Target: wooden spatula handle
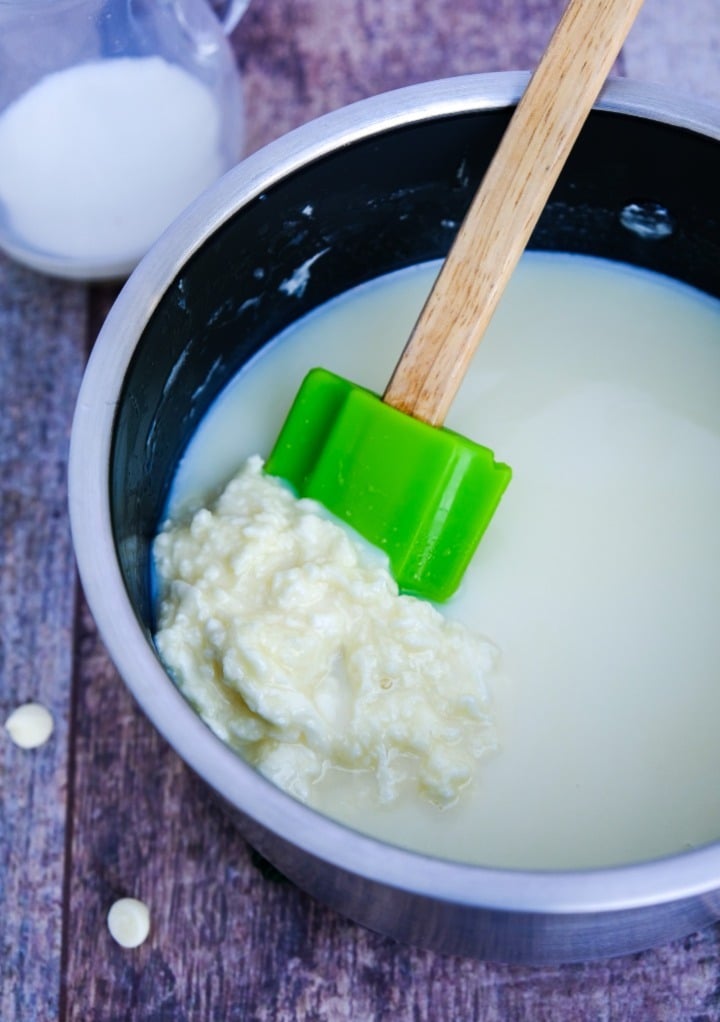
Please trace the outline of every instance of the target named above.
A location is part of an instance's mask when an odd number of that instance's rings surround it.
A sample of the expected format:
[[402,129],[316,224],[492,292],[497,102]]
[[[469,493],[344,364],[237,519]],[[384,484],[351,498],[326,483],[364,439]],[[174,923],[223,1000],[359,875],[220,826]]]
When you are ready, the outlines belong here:
[[433,425],[442,425],[477,346],[577,138],[644,0],[570,0],[545,52],[515,112],[463,222],[451,250],[383,396],[383,401]]

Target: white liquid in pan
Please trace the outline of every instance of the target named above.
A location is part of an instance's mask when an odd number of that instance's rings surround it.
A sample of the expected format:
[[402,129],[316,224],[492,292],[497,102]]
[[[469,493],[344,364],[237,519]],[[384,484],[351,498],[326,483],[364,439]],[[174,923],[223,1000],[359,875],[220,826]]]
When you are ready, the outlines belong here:
[[[446,811],[410,799],[383,809],[367,803],[361,780],[348,775],[329,778],[317,792],[315,805],[357,829],[433,854],[486,865],[556,869],[611,865],[661,856],[720,838],[720,303],[662,278],[598,260],[534,254],[525,256],[479,350],[446,424],[488,446],[513,467],[514,477],[460,589],[445,611],[493,640],[501,649],[502,671],[493,690],[501,750],[480,765],[476,786]],[[220,398],[195,437],[178,473],[170,510],[202,501],[228,478],[252,452],[268,453],[306,369],[318,364],[381,391],[438,269],[434,263],[392,275],[350,293],[303,320],[254,361]]]

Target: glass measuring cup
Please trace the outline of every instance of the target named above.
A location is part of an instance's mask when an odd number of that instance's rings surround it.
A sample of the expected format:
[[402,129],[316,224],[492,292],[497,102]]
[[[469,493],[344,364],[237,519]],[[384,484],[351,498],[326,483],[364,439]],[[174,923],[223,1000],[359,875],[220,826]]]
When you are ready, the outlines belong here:
[[227,36],[242,16],[250,0],[229,0],[220,18],[206,0],[0,0],[0,247],[12,257],[43,272],[78,279],[111,279],[127,275],[158,236],[187,204],[238,160],[243,147],[244,125],[240,77]]

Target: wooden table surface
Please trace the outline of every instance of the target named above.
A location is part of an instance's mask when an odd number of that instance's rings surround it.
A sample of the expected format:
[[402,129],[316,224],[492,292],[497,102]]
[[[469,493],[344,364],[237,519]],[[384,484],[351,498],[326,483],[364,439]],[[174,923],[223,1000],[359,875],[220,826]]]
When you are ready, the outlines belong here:
[[[66,510],[66,466],[71,416],[86,357],[116,290],[45,278],[0,257],[0,723],[16,705],[32,699],[50,706],[57,726],[50,742],[35,752],[21,751],[0,728],[0,1016],[1,1022],[146,1020],[176,1022],[215,1020],[454,1020],[551,1021],[720,1020],[720,925],[658,949],[607,961],[550,968],[515,967],[448,957],[397,945],[328,911],[267,868],[209,800],[206,792],[139,713],[111,665],[83,600],[75,571]],[[461,73],[533,67],[561,8],[563,0],[255,0],[232,40],[246,83],[249,151],[328,109],[397,86]],[[648,0],[616,67],[619,74],[671,84],[679,91],[720,104],[720,0]],[[127,893],[145,899],[152,909],[152,936],[137,951],[122,950],[108,935],[104,917],[114,899]]]

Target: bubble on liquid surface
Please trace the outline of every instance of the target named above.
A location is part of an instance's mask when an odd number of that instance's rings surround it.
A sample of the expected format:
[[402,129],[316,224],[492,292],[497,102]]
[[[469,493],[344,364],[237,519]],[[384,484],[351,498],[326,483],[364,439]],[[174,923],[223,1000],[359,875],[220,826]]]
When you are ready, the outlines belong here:
[[624,227],[641,238],[649,240],[659,240],[672,234],[675,226],[672,216],[666,208],[657,202],[647,202],[637,203],[633,202],[625,206],[620,213],[620,221]]

